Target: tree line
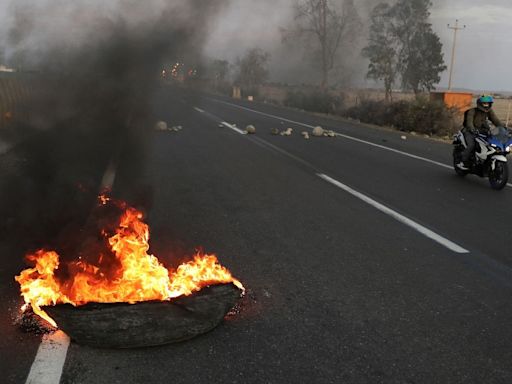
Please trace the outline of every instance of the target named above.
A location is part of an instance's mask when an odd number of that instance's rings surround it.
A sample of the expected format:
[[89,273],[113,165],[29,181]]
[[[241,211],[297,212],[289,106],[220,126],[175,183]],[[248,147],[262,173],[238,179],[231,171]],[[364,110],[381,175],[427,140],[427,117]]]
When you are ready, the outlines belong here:
[[[412,90],[415,94],[433,89],[440,80],[440,74],[446,70],[439,36],[435,33],[429,20],[432,4],[431,0],[398,0],[391,4],[384,2],[378,4],[370,11],[368,40],[361,52],[362,56],[368,60],[367,78],[383,83],[387,100],[391,100],[393,89],[397,86],[404,90]],[[304,54],[320,78],[319,88],[325,91],[332,83],[333,74],[339,64],[345,60],[349,54],[354,55],[356,40],[363,32],[363,22],[352,0],[297,0],[294,7],[295,15],[293,26],[281,29],[282,40],[283,44],[292,44],[297,47],[304,47]],[[224,81],[231,71],[236,72],[233,81],[243,87],[254,88],[268,79],[269,73],[267,68],[270,57],[268,53],[258,48],[252,48],[233,65],[224,60],[215,60],[210,63],[210,70],[217,81]]]

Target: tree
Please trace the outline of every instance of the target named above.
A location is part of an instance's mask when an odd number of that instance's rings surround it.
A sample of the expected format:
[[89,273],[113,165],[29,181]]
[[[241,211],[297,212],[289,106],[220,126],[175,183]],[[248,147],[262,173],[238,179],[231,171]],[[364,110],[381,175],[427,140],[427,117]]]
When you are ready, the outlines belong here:
[[392,27],[392,21],[390,12],[391,8],[388,4],[383,3],[376,6],[371,13],[371,22],[369,40],[368,45],[363,49],[362,54],[370,60],[368,68],[367,77],[376,80],[383,80],[385,88],[385,95],[386,101],[390,101],[392,97],[392,87],[395,82],[397,73],[397,40]]
[[267,64],[270,57],[268,53],[258,48],[252,48],[243,57],[238,59],[237,62],[238,71],[237,82],[244,87],[251,89],[262,84],[267,80],[268,76]]
[[219,81],[221,82],[225,81],[229,73],[229,69],[230,63],[226,60],[214,59],[211,63],[210,71],[215,81]]
[[399,0],[390,10],[391,16],[393,20],[393,27],[394,33],[399,41],[400,47],[398,54],[398,63],[397,68],[400,73],[403,87],[411,89],[417,94],[422,90],[429,90],[433,89],[433,85],[440,81],[440,73],[446,69],[442,52],[442,45],[437,35],[433,32],[431,24],[428,21],[432,4],[431,0]]
[[442,45],[439,38],[432,29],[432,25],[428,21],[432,4],[431,0],[399,0],[393,7],[383,3],[377,5],[372,12],[369,43],[363,50],[362,54],[370,59],[369,68],[367,76],[376,80],[383,80],[386,91],[386,99],[389,100],[391,95],[391,87],[399,76],[403,89],[412,89],[416,95],[423,90],[431,90],[440,80],[440,74],[446,69],[442,52]]
[[402,80],[405,86],[411,88],[416,95],[422,90],[430,91],[435,88],[434,85],[440,82],[440,74],[447,69],[443,59],[442,48],[442,44],[439,38],[432,30],[430,24],[426,24],[416,32],[411,40],[411,47],[402,76]]
[[321,87],[325,89],[328,85],[329,81],[329,74],[335,66],[338,57],[337,55],[342,42],[350,36],[351,32],[357,35],[355,31],[351,31],[351,27],[359,26],[360,22],[353,0],[344,0],[337,6],[329,0],[297,0],[295,7],[295,19],[297,26],[289,30],[283,29],[282,32],[284,41],[292,39],[303,38],[312,38],[317,44],[318,49],[313,49],[312,54],[320,57],[319,63],[321,75]]

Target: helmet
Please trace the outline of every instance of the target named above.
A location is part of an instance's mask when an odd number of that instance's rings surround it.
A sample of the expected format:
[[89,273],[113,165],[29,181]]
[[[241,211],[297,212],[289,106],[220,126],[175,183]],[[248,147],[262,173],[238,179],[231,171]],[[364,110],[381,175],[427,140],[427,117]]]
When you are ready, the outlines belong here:
[[492,96],[488,95],[481,95],[477,100],[477,107],[485,112],[488,112],[492,107],[494,100]]

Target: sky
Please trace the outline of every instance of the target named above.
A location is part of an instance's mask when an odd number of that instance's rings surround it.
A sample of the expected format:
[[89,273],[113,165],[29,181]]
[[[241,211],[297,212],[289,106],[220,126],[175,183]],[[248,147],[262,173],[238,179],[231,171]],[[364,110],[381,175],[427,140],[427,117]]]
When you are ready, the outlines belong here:
[[[435,31],[440,37],[442,43],[445,62],[449,67],[453,38],[453,31],[447,28],[447,23],[454,24],[457,18],[462,25],[467,25],[466,29],[458,33],[456,55],[452,83],[453,88],[465,88],[486,91],[498,91],[502,90],[512,92],[512,0],[434,0],[431,19]],[[259,46],[270,51],[274,60],[271,64],[274,79],[278,80],[287,71],[286,61],[300,59],[300,57],[289,57],[280,43],[279,27],[285,25],[292,17],[290,0],[260,0],[254,3],[241,0],[236,0],[217,23],[206,50],[209,55],[232,60],[243,53],[244,47]],[[370,85],[364,79],[365,63],[359,62],[362,67],[360,71],[360,84]],[[448,69],[442,76],[439,87],[448,87]],[[380,1],[374,0],[367,0],[364,12]],[[355,5],[361,5],[362,0],[355,0]]]
[[[453,79],[453,87],[492,91],[512,91],[512,0],[488,0],[484,1],[470,0],[437,0],[432,13],[432,23],[444,46],[443,52],[448,66],[450,62],[453,37],[453,30],[447,29],[447,24],[455,25],[455,19],[459,19],[459,23],[466,26],[465,30],[458,31]],[[440,86],[448,86],[448,71],[442,77]]]
[[[453,80],[453,87],[479,90],[512,92],[512,77],[510,73],[512,58],[512,0],[434,0],[431,19],[435,31],[441,38],[446,65],[450,63],[453,38],[453,31],[447,28],[447,23],[454,24],[457,18],[461,25],[466,25],[465,30],[459,30]],[[226,5],[220,14],[213,19],[204,49],[204,54],[209,57],[224,59],[234,62],[250,48],[261,47],[271,53],[270,67],[272,80],[285,82],[297,77],[300,68],[305,66],[304,57],[295,50],[285,46],[281,42],[280,28],[288,25],[293,19],[292,5],[293,0],[225,0]],[[114,0],[107,2],[96,0],[77,0],[72,2],[61,0],[32,0],[27,3],[42,4],[51,2],[63,4],[80,4],[85,8],[90,4],[103,4],[106,13],[116,16],[116,10],[123,8],[120,4],[136,3],[136,0]],[[354,85],[370,85],[364,78],[367,63],[359,58],[359,49],[346,53],[353,57]],[[8,6],[13,0],[0,0],[0,45],[7,34]],[[381,0],[353,0],[363,15]],[[46,25],[58,24],[68,15],[64,12],[54,14],[55,21],[46,20]],[[174,3],[172,0],[151,0],[150,4],[156,5],[153,10],[158,14],[158,3]],[[152,21],[149,16],[140,17],[129,15],[135,24],[145,20]],[[446,87],[448,83],[448,70],[442,76],[439,87]],[[142,13],[152,13],[149,5],[145,7],[137,7]],[[87,35],[87,31],[73,31],[78,36]],[[33,40],[41,42],[48,41],[37,35]],[[54,37],[49,27],[47,31],[50,38]],[[184,0],[173,0],[179,3]]]

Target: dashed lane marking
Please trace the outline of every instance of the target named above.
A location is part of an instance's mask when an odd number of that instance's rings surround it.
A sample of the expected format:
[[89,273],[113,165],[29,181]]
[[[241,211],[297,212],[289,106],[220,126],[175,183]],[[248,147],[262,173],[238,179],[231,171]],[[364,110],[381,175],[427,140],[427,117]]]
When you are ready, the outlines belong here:
[[[385,150],[411,158],[422,161],[442,167],[446,169],[453,169],[453,166],[449,165],[426,158],[385,146],[344,134],[336,133],[336,136],[368,145]],[[262,115],[308,128],[314,128],[314,126],[307,124],[288,119],[275,115],[266,113],[249,108],[226,102],[214,99],[209,99],[215,102],[231,106],[237,108],[245,110],[258,114]],[[512,183],[507,183],[507,187],[512,187]]]
[[222,122],[221,124],[228,128],[229,128],[240,134],[245,135],[246,133],[235,126],[226,122]]

